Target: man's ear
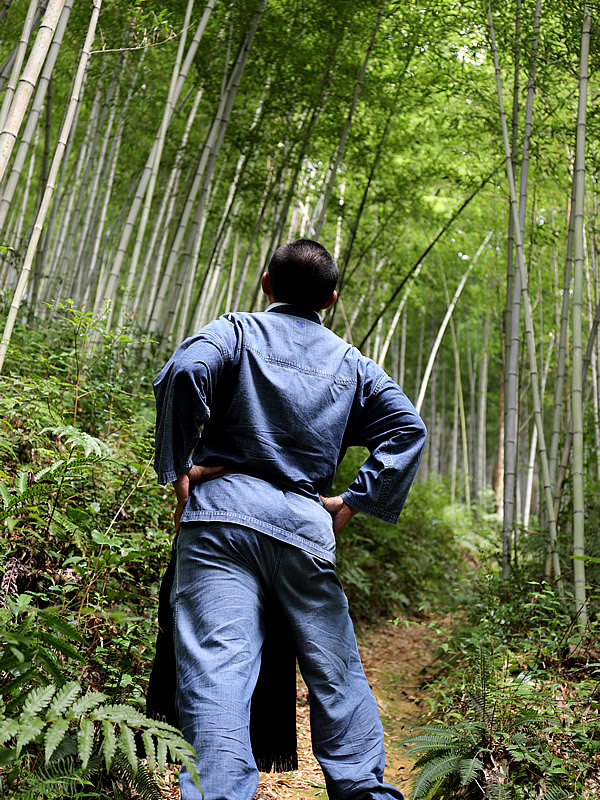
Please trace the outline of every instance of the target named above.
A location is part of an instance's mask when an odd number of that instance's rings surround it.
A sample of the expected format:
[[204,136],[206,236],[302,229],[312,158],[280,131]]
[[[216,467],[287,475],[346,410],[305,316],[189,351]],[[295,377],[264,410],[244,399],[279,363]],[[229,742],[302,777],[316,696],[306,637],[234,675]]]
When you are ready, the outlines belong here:
[[338,298],[338,294],[336,290],[334,290],[331,295],[325,303],[326,304],[322,305],[321,310],[326,310],[332,306],[334,305]]
[[272,295],[271,277],[268,272],[264,272],[261,278],[261,286],[263,293],[269,297]]

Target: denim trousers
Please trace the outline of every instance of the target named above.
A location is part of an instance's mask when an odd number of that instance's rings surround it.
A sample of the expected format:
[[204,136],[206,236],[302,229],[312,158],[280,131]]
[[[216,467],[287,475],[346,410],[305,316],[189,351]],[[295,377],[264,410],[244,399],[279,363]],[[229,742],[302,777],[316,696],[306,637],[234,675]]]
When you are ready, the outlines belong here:
[[[279,604],[293,637],[301,672],[309,690],[313,752],[322,767],[330,800],[404,800],[401,792],[383,781],[385,755],[382,728],[376,703],[361,666],[346,597],[332,564],[301,549],[244,526],[222,522],[181,524],[178,541],[176,576],[171,597],[174,618],[178,709],[182,734],[197,749],[199,774],[205,800],[251,800],[258,786],[258,773],[251,750],[249,730],[251,696],[258,677],[265,624],[265,609],[272,601]],[[201,800],[201,794],[184,768],[179,775],[182,800]]]

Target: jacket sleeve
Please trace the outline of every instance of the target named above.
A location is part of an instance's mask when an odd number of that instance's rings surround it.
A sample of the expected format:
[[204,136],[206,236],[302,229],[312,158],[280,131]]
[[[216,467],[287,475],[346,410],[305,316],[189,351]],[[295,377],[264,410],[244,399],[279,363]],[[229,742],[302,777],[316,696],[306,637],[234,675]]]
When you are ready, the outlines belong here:
[[354,508],[391,523],[396,524],[417,470],[426,441],[426,428],[415,408],[397,384],[372,362],[368,373],[377,380],[366,378],[364,395],[359,404],[359,409],[349,431],[348,444],[366,447],[370,452],[370,456],[360,469],[356,478],[342,497],[347,504]]
[[191,468],[193,452],[199,440],[202,427],[210,417],[210,409],[217,384],[224,370],[233,357],[234,345],[232,341],[233,326],[221,319],[216,321],[182,343],[153,382],[156,404],[155,460],[154,467],[160,484],[167,484]]

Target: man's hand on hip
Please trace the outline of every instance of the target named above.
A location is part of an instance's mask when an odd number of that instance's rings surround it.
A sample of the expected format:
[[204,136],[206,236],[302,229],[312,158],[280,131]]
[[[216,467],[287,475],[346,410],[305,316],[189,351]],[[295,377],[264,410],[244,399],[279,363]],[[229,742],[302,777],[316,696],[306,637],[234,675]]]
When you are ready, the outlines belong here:
[[172,484],[176,494],[177,502],[174,518],[176,532],[179,530],[181,516],[188,499],[191,488],[197,483],[222,471],[225,468],[221,466],[211,467],[206,467],[194,465],[191,469],[179,476]]
[[334,534],[336,534],[351,520],[354,515],[358,513],[358,510],[351,507],[344,502],[341,496],[329,497],[320,496],[324,507],[329,512],[332,517]]

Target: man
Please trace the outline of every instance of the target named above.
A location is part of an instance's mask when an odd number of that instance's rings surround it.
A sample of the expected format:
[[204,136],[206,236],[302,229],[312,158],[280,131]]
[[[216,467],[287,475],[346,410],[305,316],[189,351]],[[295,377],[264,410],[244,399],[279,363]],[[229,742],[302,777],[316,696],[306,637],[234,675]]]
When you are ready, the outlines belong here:
[[[268,609],[277,607],[292,637],[301,671],[309,689],[313,750],[323,770],[330,800],[402,799],[402,793],[383,781],[384,759],[383,731],[374,699],[361,666],[345,596],[335,573],[335,536],[359,510],[395,524],[414,477],[425,441],[426,429],[412,404],[382,369],[322,325],[318,313],[336,303],[337,264],[323,246],[303,238],[278,248],[262,278],[262,287],[271,304],[264,313],[227,313],[183,342],[156,379],[157,417],[155,466],[160,483],[173,482],[177,498],[176,525],[179,529],[175,580],[171,595],[177,667],[177,705],[182,732],[198,751],[198,769],[206,800],[252,800],[259,779],[249,740],[250,699],[257,680]],[[371,454],[346,493],[326,499],[338,464],[349,445],[365,446]],[[195,800],[202,796],[183,769],[179,779],[183,800]]]

